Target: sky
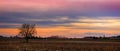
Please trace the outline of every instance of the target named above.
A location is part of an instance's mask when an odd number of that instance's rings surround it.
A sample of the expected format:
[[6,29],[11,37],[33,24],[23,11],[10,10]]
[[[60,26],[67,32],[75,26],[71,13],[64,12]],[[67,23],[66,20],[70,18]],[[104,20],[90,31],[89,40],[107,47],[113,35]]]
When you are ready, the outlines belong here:
[[73,38],[79,38],[87,36],[115,36],[120,34],[120,1],[118,0],[0,0],[0,35],[7,36],[14,36],[18,34],[19,32],[18,28],[20,28],[22,24],[26,23],[29,24],[34,24],[38,25],[36,27],[37,32],[36,36],[48,37],[49,36],[61,36]]

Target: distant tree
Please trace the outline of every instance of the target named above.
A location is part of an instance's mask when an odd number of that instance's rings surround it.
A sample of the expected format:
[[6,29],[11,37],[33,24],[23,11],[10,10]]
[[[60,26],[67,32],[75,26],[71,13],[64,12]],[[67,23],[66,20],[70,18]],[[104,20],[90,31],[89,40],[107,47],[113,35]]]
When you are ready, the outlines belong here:
[[0,35],[0,38],[4,38],[5,37]]
[[20,30],[19,35],[24,37],[27,43],[28,43],[30,38],[32,37],[37,33],[35,29],[35,24],[23,24],[21,28],[18,30]]
[[67,37],[57,36],[51,36],[46,38],[51,39],[63,39]]

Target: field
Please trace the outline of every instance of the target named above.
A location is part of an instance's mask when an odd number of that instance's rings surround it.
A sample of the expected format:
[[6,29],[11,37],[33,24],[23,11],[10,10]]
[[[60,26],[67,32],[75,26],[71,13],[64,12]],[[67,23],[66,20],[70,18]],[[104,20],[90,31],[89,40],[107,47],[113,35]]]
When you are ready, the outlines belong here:
[[100,41],[80,41],[66,40],[38,40],[40,39],[34,40],[30,40],[30,42],[28,43],[23,43],[25,42],[21,39],[14,39],[10,40],[6,39],[4,40],[0,40],[0,51],[120,51],[120,42],[112,42],[108,41],[110,42],[106,42],[102,41],[104,42]]

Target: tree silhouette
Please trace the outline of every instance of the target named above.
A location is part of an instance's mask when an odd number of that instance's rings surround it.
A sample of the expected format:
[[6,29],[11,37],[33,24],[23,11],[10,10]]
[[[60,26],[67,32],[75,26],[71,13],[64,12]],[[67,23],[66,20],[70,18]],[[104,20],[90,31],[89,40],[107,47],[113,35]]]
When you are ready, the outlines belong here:
[[23,24],[21,28],[18,30],[20,30],[19,35],[23,36],[25,39],[28,44],[30,38],[32,37],[37,33],[35,29],[35,24]]

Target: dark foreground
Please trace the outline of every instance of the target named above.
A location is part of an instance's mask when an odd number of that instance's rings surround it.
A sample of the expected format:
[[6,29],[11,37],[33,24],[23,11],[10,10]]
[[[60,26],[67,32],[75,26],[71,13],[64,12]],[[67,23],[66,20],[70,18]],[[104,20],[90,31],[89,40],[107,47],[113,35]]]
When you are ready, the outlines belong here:
[[73,41],[67,40],[69,41],[65,40],[67,41],[57,40],[32,40],[28,43],[24,43],[23,40],[17,40],[19,39],[15,40],[1,40],[0,43],[0,51],[120,51],[120,42],[109,42],[95,41]]

